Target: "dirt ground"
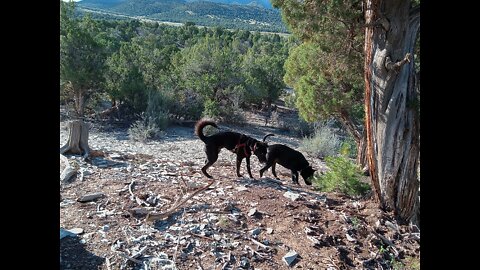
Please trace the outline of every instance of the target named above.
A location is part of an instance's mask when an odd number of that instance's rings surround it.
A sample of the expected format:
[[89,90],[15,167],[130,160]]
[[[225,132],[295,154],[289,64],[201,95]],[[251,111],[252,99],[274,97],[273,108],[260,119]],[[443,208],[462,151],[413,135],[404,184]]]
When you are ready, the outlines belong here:
[[[193,133],[193,127],[172,126],[160,139],[145,143],[131,141],[125,128],[106,128],[93,124],[90,131],[89,146],[103,155],[94,158],[88,163],[75,156],[69,156],[70,161],[77,164],[80,172],[68,182],[60,184],[60,229],[72,230],[77,234],[60,239],[60,269],[298,269],[419,269],[420,247],[420,231],[414,226],[399,226],[390,215],[379,210],[378,205],[369,198],[351,198],[340,194],[318,192],[300,180],[300,185],[293,184],[289,171],[277,165],[277,172],[281,180],[275,180],[269,170],[260,180],[258,172],[261,166],[256,157],[251,157],[252,173],[256,179],[249,179],[244,161],[241,168],[244,178],[235,176],[235,154],[222,149],[219,159],[208,171],[215,179],[210,187],[187,201],[166,218],[150,222],[144,221],[148,212],[164,212],[197,189],[210,183],[200,170],[205,161],[204,145]],[[260,125],[242,127],[224,126],[224,128],[247,133],[258,139],[271,132],[277,134],[270,141],[298,148],[300,139],[287,133]],[[60,122],[60,147],[66,142],[68,134],[64,122]],[[78,202],[83,195],[102,192],[102,197],[86,202]],[[322,160],[307,157],[315,169],[326,170]],[[289,251],[293,256],[289,267],[283,258]]]

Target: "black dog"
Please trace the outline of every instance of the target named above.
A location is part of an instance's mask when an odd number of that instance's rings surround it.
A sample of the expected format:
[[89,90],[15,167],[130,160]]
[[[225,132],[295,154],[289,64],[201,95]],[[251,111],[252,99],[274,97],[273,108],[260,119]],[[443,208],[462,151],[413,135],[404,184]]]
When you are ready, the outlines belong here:
[[[272,167],[272,173],[276,179],[279,179],[276,174],[275,169],[276,162],[277,163],[288,169],[290,169],[292,174],[292,179],[294,183],[298,184],[298,173],[299,171],[307,186],[312,184],[310,177],[314,174],[315,170],[311,167],[306,159],[303,154],[285,145],[279,144],[275,144],[268,146],[267,150],[266,159],[266,164],[260,171],[260,177],[262,177],[263,173],[271,167]],[[269,136],[273,136],[273,134],[269,134],[265,136],[264,141]]]
[[240,166],[244,158],[246,158],[247,170],[250,178],[254,178],[251,173],[250,164],[250,155],[255,154],[262,163],[266,162],[265,157],[267,150],[267,144],[259,141],[246,135],[235,132],[226,131],[224,132],[220,132],[208,137],[203,134],[203,128],[208,125],[209,125],[219,128],[213,121],[205,120],[199,120],[195,126],[195,132],[200,139],[205,143],[205,150],[207,157],[205,166],[201,169],[204,175],[211,179],[213,177],[207,173],[207,169],[217,161],[219,152],[223,147],[237,154],[236,165],[236,172],[238,177],[243,177],[240,173]]

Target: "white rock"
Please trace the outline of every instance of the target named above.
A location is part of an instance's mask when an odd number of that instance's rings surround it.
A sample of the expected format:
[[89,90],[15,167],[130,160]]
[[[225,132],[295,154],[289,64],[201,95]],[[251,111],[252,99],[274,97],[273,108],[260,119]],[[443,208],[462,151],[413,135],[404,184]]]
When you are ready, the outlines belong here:
[[82,228],[72,228],[74,229],[69,229],[68,231],[75,234],[76,235],[82,234],[84,231]]
[[268,234],[272,234],[273,233],[273,229],[271,228],[267,228],[267,232]]
[[253,208],[249,210],[248,215],[248,216],[252,216],[256,214],[257,210],[256,208]]
[[236,187],[236,190],[240,192],[242,191],[246,191],[249,189],[247,187],[243,186],[238,186],[240,187]]
[[283,196],[292,200],[293,201],[294,201],[298,200],[301,196],[300,194],[289,191],[288,191],[284,193]]
[[347,233],[346,232],[346,237],[348,241],[353,242],[357,240],[351,236]]
[[296,259],[298,255],[298,253],[296,251],[292,250],[285,254],[282,259],[287,265],[287,266],[291,266],[291,265]]

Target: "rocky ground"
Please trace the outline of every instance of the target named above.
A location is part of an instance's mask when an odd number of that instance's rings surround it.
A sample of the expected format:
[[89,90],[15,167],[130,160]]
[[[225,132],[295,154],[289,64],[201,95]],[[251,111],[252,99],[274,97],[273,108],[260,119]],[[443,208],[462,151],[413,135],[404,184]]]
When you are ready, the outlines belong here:
[[[210,183],[200,172],[205,160],[204,145],[194,134],[192,127],[171,126],[160,139],[145,143],[130,141],[126,128],[108,128],[94,124],[90,130],[89,145],[99,155],[86,164],[80,157],[69,156],[70,161],[77,164],[79,171],[73,179],[60,185],[61,200],[60,205],[60,269],[283,269],[295,268],[308,269],[419,269],[420,245],[420,233],[415,226],[399,226],[391,216],[380,211],[377,205],[368,198],[354,199],[339,194],[318,192],[300,180],[300,185],[293,184],[288,170],[277,166],[277,172],[281,180],[275,180],[269,171],[259,180],[260,162],[252,156],[252,172],[256,179],[249,179],[244,162],[240,168],[245,177],[237,178],[235,172],[235,154],[222,149],[219,159],[209,170],[215,180],[209,187],[188,200],[163,219],[147,222],[145,218],[148,212],[164,212],[196,190]],[[222,125],[223,128],[249,134],[258,139],[269,133],[277,134],[269,140],[296,148],[300,145],[298,138],[263,125],[236,127]],[[60,122],[60,147],[66,142],[69,133]],[[307,157],[315,169],[326,170],[322,160]],[[410,268],[402,268],[405,263]]]

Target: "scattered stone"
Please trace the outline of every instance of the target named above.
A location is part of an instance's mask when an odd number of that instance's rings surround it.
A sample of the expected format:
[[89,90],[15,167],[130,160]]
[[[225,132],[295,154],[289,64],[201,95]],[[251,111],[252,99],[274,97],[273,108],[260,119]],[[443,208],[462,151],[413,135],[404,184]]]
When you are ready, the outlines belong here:
[[67,230],[68,231],[75,234],[76,235],[82,234],[84,231],[82,228],[75,228]]
[[301,196],[300,194],[289,191],[288,191],[284,193],[283,196],[292,200],[293,201],[294,201],[298,200]]
[[73,200],[66,199],[61,202],[60,203],[60,207],[62,208],[75,203],[75,201]]
[[246,257],[241,257],[240,262],[240,268],[245,269],[249,269],[250,267],[250,263]]
[[298,253],[296,251],[292,250],[283,256],[282,260],[290,267],[292,264],[296,259],[298,255]]
[[394,230],[394,231],[398,231],[398,227],[396,225],[389,221],[385,221],[385,226],[386,226]]
[[236,190],[240,192],[242,191],[246,191],[249,189],[247,187],[243,186],[238,186],[240,187],[236,187]]
[[214,234],[213,237],[216,241],[220,241],[222,238],[220,235],[216,234]]
[[156,205],[158,200],[159,199],[155,196],[149,196],[146,200],[146,202],[150,204],[151,205]]
[[75,237],[76,237],[76,234],[69,231],[65,230],[61,228],[60,229],[60,239],[62,239],[68,236]]
[[315,233],[314,232],[310,227],[305,227],[304,230],[307,235],[311,235]]
[[266,230],[268,234],[272,234],[273,233],[273,229],[271,228],[267,228],[267,230]]
[[346,232],[346,237],[348,241],[353,242],[355,242],[357,240],[351,236],[347,233]]
[[313,246],[316,246],[321,244],[321,242],[316,238],[312,236],[307,235],[307,239],[309,239],[313,244]]
[[104,225],[101,227],[102,231],[107,232],[110,228],[110,226],[106,224],[107,225]]
[[247,215],[249,216],[253,216],[257,213],[257,209],[255,208],[251,208],[253,209],[250,209]]
[[250,231],[250,232],[252,236],[256,236],[260,234],[261,230],[260,228],[256,228]]
[[118,160],[123,159],[123,156],[117,153],[112,153],[111,155],[110,153],[110,158],[112,159],[116,159]]
[[77,199],[78,202],[87,202],[96,200],[96,199],[104,197],[106,195],[102,192],[99,192],[95,193],[87,194]]

